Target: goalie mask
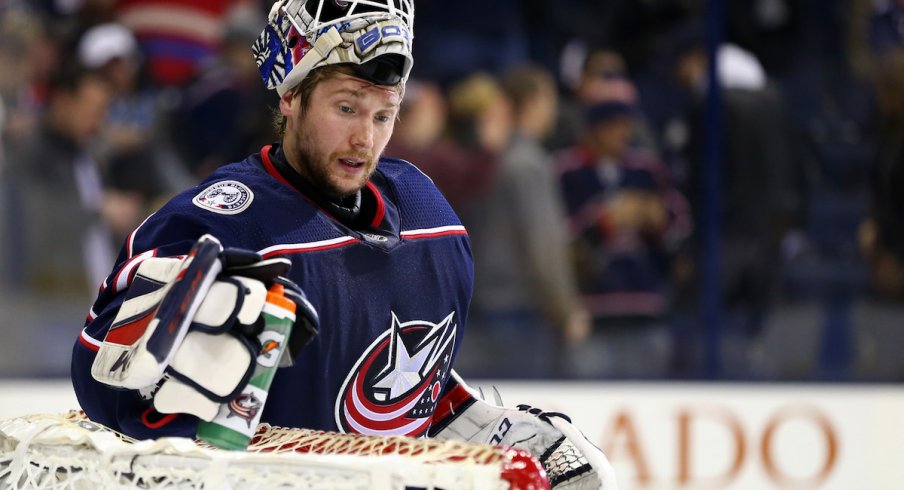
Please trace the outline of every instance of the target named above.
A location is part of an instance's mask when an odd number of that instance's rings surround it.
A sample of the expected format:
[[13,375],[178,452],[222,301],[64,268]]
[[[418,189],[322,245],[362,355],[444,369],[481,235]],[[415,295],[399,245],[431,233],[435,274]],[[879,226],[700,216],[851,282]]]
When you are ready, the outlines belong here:
[[272,6],[268,19],[268,24],[253,45],[252,51],[267,89],[276,89],[280,96],[299,83],[315,68],[333,64],[348,63],[354,66],[356,75],[379,85],[394,85],[407,80],[412,66],[411,44],[413,36],[413,0],[279,0]]

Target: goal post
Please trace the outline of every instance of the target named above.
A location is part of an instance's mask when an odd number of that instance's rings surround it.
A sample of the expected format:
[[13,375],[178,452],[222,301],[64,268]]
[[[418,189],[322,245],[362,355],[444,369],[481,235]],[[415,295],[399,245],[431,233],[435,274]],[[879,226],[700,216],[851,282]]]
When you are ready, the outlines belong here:
[[71,411],[63,414],[35,414],[0,420],[0,487],[14,489],[106,489],[131,488],[154,489],[273,489],[277,488],[390,490],[423,489],[507,489],[528,490],[549,488],[549,482],[539,460],[522,450],[461,442],[401,437],[380,437],[275,427],[261,423],[247,451],[226,451],[192,439],[167,437],[154,440],[136,440],[89,420],[81,412]]

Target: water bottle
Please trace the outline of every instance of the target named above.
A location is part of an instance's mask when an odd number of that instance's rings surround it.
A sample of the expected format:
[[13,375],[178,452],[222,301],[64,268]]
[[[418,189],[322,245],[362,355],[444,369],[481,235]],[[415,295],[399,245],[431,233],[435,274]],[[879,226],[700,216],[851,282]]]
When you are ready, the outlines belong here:
[[222,404],[216,417],[211,422],[201,421],[197,433],[197,438],[219,448],[230,450],[246,450],[257,429],[270,386],[278,368],[280,358],[287,346],[295,320],[296,304],[284,295],[284,287],[277,284],[269,289],[262,314],[265,320],[265,327],[258,337],[262,346],[261,351],[257,358],[253,374],[245,388],[230,402]]

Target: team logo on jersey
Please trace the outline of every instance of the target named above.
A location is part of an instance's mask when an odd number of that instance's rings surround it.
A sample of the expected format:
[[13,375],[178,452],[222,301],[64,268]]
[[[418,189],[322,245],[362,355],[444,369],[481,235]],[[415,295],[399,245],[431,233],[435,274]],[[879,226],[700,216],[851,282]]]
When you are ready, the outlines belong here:
[[199,207],[216,213],[229,215],[241,213],[250,205],[253,200],[254,196],[251,190],[245,185],[239,182],[230,180],[215,183],[209,186],[193,198],[192,202]]
[[454,312],[437,324],[419,320],[401,323],[393,312],[390,328],[372,343],[359,359],[347,377],[336,402],[335,413],[337,424],[344,432],[383,436],[398,435],[418,437],[426,433],[439,397],[442,385],[448,377],[455,340],[457,325],[453,322]]

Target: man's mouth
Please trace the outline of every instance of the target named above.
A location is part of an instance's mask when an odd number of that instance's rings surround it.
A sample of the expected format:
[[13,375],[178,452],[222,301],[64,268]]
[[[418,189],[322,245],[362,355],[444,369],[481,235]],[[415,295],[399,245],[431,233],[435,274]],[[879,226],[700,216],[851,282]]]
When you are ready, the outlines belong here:
[[354,168],[359,168],[365,164],[365,160],[361,159],[353,158],[340,158],[339,161],[343,164],[349,167]]

